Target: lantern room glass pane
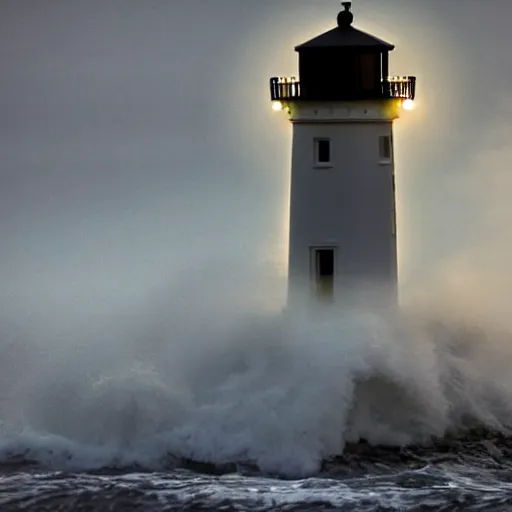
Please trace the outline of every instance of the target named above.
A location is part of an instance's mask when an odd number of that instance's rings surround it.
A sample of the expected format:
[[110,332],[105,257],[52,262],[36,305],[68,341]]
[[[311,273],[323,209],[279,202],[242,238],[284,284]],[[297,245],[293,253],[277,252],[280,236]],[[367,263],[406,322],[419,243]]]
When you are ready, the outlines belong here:
[[360,68],[361,86],[362,90],[367,91],[374,91],[379,81],[377,78],[378,62],[376,54],[362,54],[359,60]]

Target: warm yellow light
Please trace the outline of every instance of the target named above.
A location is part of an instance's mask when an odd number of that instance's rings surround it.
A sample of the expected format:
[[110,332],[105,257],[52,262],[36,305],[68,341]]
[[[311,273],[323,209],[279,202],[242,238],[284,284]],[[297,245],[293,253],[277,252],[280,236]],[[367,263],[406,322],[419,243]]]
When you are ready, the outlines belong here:
[[413,100],[411,99],[407,99],[402,102],[402,108],[406,110],[412,110],[415,108],[415,104]]
[[274,111],[278,111],[282,110],[283,106],[281,102],[279,101],[274,101],[272,105],[272,107]]

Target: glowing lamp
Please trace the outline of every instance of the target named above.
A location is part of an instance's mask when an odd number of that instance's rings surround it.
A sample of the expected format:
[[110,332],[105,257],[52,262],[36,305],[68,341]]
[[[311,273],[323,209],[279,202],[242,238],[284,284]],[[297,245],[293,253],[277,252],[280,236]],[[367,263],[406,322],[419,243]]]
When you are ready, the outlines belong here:
[[274,111],[278,111],[282,110],[283,106],[281,102],[279,101],[274,101],[272,105],[272,107]]
[[415,104],[413,100],[411,99],[407,99],[402,102],[402,108],[409,111],[414,109],[415,108]]

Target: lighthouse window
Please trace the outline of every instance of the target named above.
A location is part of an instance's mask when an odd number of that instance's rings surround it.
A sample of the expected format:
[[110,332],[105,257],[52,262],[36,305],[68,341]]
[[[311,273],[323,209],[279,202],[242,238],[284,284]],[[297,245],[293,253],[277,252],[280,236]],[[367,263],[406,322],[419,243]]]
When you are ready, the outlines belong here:
[[329,139],[315,139],[315,163],[321,165],[330,164],[331,160],[331,145]]
[[390,163],[392,159],[392,151],[391,136],[379,136],[379,156],[381,163]]

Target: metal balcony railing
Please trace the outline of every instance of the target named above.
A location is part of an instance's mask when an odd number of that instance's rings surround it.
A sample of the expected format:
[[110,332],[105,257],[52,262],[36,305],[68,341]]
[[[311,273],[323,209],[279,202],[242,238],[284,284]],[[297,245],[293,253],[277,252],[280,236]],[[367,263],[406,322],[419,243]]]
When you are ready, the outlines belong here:
[[295,77],[290,78],[282,77],[274,77],[270,79],[271,100],[274,101],[297,100],[302,98],[301,91],[302,93],[301,83],[295,79]]
[[331,88],[325,93],[317,91],[314,93],[307,92],[301,85],[301,83],[294,78],[275,77],[270,79],[271,101],[278,101],[303,100],[333,100],[356,99],[414,99],[416,91],[416,77],[389,77],[381,81],[381,89],[376,91],[367,91],[363,89],[353,89],[341,88],[337,91]]
[[382,81],[382,85],[383,97],[388,98],[407,99],[414,100],[416,91],[416,77],[409,76],[405,77],[388,77]]

